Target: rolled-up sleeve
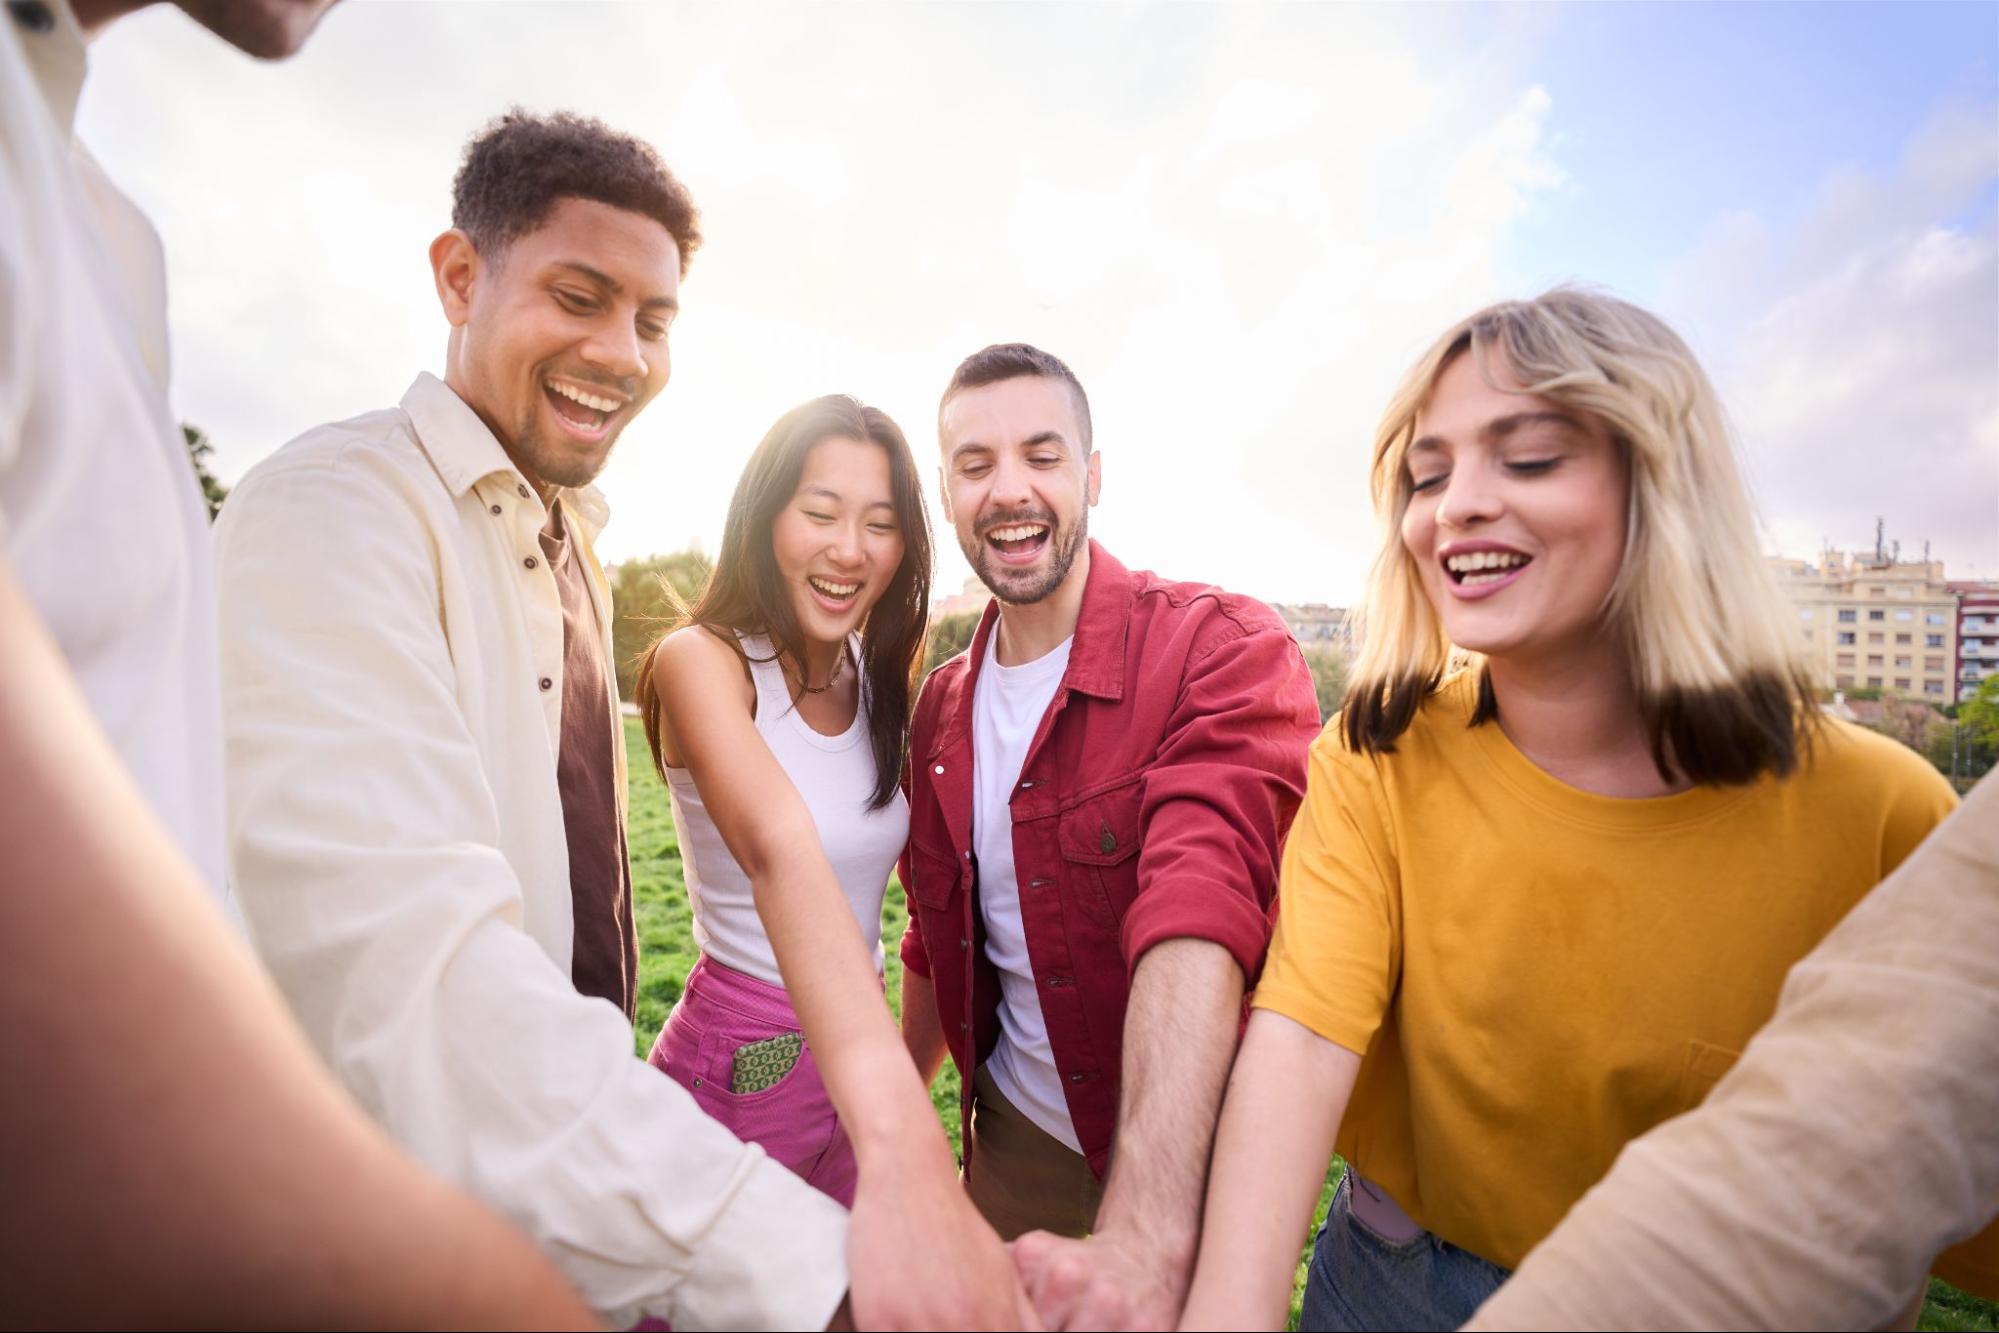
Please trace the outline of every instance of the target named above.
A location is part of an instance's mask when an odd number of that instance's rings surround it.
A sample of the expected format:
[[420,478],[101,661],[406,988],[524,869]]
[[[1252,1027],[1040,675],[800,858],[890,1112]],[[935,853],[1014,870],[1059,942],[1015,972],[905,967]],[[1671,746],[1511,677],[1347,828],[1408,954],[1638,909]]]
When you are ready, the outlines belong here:
[[701,1113],[685,1090],[632,1056],[630,1028],[613,1006],[577,994],[566,972],[522,929],[523,889],[499,847],[500,806],[486,779],[441,619],[439,564],[420,498],[393,469],[288,463],[280,456],[237,488],[218,525],[232,872],[256,942],[315,1044],[345,1085],[411,1154],[494,1205],[527,1231],[606,1317],[629,1323],[643,1310],[684,1327],[823,1327],[845,1291],[845,1212]]
[[1142,782],[1139,889],[1121,925],[1121,946],[1129,971],[1155,943],[1174,938],[1203,938],[1228,948],[1251,985],[1258,975],[1269,936],[1268,908],[1275,890],[1283,840],[1305,790],[1307,750],[1320,727],[1311,676],[1295,643],[1280,626],[1234,632],[1188,661],[1165,737]]

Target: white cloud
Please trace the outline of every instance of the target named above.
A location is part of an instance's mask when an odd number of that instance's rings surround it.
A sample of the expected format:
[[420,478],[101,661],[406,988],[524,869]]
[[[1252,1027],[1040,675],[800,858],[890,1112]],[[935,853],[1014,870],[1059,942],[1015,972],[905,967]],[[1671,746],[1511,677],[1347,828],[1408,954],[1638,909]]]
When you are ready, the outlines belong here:
[[1720,219],[1699,248],[1678,267],[1671,302],[1708,356],[1741,433],[1772,537],[1790,555],[1814,555],[1824,540],[1849,548],[1871,544],[1877,514],[1910,556],[1927,540],[1954,577],[1999,577],[1999,224],[1991,195],[1999,180],[1999,108],[1943,108],[1913,136],[1892,171],[1835,170],[1800,218],[1781,226],[1744,213]]
[[[444,342],[422,249],[446,221],[449,181],[466,134],[508,103],[580,109],[652,139],[697,194],[709,239],[687,283],[671,387],[622,442],[604,481],[618,513],[604,543],[613,557],[716,541],[735,472],[770,420],[808,395],[845,390],[889,409],[928,462],[936,395],[957,359],[991,340],[1030,339],[1069,359],[1090,388],[1107,478],[1094,528],[1128,561],[1274,598],[1342,600],[1356,593],[1374,541],[1364,489],[1368,435],[1395,376],[1436,330],[1497,294],[1499,253],[1538,195],[1561,181],[1544,146],[1550,101],[1435,13],[1350,7],[598,6],[342,6],[300,59],[279,68],[246,63],[169,12],[124,21],[97,47],[83,134],[161,225],[171,258],[179,410],[215,435],[227,476],[312,424],[392,402],[415,371],[437,366]],[[966,576],[948,533],[940,533],[940,587]]]

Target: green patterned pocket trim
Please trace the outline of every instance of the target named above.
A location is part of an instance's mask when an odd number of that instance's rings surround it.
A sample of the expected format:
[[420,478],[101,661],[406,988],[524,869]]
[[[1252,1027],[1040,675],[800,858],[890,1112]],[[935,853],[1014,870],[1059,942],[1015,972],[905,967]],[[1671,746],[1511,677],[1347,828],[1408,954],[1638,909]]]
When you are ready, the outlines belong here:
[[746,1043],[736,1048],[733,1058],[731,1090],[737,1095],[757,1092],[772,1087],[794,1068],[802,1051],[803,1037],[798,1032],[788,1032],[766,1039]]

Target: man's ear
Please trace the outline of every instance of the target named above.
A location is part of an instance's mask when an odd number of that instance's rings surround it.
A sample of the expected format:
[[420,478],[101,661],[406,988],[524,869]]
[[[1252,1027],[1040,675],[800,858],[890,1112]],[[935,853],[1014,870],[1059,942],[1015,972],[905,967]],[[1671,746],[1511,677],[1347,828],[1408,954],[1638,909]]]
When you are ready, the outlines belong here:
[[1086,499],[1089,506],[1094,507],[1098,504],[1101,481],[1101,454],[1093,449],[1089,455],[1086,465]]
[[482,270],[481,258],[470,237],[461,230],[454,228],[441,234],[432,241],[428,252],[440,304],[449,324],[456,329],[469,322],[473,293]]

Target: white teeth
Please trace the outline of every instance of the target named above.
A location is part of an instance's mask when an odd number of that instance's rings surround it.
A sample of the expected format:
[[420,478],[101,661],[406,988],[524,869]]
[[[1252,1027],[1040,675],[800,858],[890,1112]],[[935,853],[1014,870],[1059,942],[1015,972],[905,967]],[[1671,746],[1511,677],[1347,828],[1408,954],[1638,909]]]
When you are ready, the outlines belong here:
[[1527,563],[1529,557],[1516,552],[1492,550],[1453,555],[1447,558],[1446,565],[1451,572],[1466,575],[1485,570],[1508,570]]
[[861,585],[857,583],[834,583],[814,577],[809,577],[808,581],[813,587],[830,597],[837,599],[845,599],[855,594]]
[[560,382],[551,380],[547,382],[549,389],[582,405],[597,411],[608,413],[616,411],[622,404],[616,399],[595,395]]
[[1041,534],[1047,529],[1042,525],[1022,525],[996,529],[989,534],[993,539],[1001,541],[1014,541],[1027,539]]

